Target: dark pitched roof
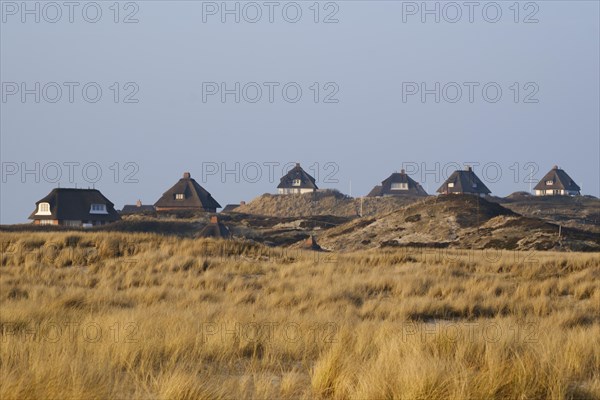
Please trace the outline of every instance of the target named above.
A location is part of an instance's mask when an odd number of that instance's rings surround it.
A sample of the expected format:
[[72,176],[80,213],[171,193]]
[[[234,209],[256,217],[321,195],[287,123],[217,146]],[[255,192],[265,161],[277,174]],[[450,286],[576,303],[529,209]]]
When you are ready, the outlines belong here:
[[[306,189],[318,189],[316,184],[316,180],[302,169],[298,162],[295,167],[290,170],[287,174],[280,179],[280,183],[276,188]],[[293,181],[297,179],[301,181],[299,186],[294,186]]]
[[135,205],[125,205],[121,211],[119,212],[122,214],[134,214],[148,212],[154,212],[156,208],[152,205],[145,205],[137,204]]
[[367,197],[378,197],[383,196],[382,187],[381,185],[376,185],[367,195]]
[[[377,196],[403,195],[422,196],[427,196],[427,194],[420,184],[413,180],[403,169],[398,173],[392,173],[388,178],[383,181],[381,186],[376,186],[369,194],[370,197]],[[407,184],[407,190],[392,190],[392,183],[403,183]]]
[[229,230],[223,223],[219,221],[218,217],[214,216],[210,219],[210,223],[203,228],[198,234],[199,237],[226,238],[230,238],[231,234]]
[[[469,167],[465,170],[458,170],[453,172],[452,174],[437,191],[439,193],[462,193],[485,194],[490,194],[491,192],[483,182],[476,176],[471,167]],[[449,183],[453,183],[453,187],[448,186]]]
[[[211,194],[198,184],[187,171],[180,180],[175,185],[165,192],[162,196],[154,205],[155,207],[170,208],[198,209],[213,210],[211,209],[221,208],[220,204],[211,196]],[[176,194],[184,194],[184,199],[176,199]]]
[[[29,217],[29,219],[38,220],[59,219],[57,220],[106,221],[115,221],[120,219],[119,215],[114,208],[114,204],[103,195],[98,189],[54,188],[47,196],[36,202],[36,208]],[[36,215],[39,203],[50,203],[50,215]],[[105,204],[107,214],[102,214],[90,213],[92,204]]]
[[233,211],[241,205],[239,204],[229,204],[225,206],[221,212],[225,213],[227,212],[231,212]]
[[[565,171],[561,169],[557,166],[554,166],[539,182],[535,187],[534,190],[544,190],[548,189],[550,190],[555,189],[562,190],[575,191],[579,192],[580,188],[571,178]],[[553,183],[549,186],[546,181],[552,181]]]

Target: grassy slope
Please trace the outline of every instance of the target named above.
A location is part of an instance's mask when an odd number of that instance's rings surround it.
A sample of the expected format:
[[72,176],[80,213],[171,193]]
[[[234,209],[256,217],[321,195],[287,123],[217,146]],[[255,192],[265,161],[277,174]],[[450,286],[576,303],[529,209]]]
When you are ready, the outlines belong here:
[[[265,194],[238,208],[234,211],[249,214],[266,215],[284,217],[298,217],[316,215],[330,215],[344,217],[355,217],[359,215],[361,199],[357,198],[352,198],[335,191],[328,191],[315,194],[291,195],[277,195]],[[364,197],[363,202],[363,215],[373,215],[384,212],[389,212],[402,206],[421,199],[412,197]]]
[[0,352],[0,395],[1,399],[56,398],[357,398],[417,398],[440,399],[490,398],[600,398],[600,260],[597,254],[576,254],[392,249],[339,255],[297,252],[248,244],[141,234],[91,233],[2,233],[3,252],[0,267],[0,322],[3,331]]

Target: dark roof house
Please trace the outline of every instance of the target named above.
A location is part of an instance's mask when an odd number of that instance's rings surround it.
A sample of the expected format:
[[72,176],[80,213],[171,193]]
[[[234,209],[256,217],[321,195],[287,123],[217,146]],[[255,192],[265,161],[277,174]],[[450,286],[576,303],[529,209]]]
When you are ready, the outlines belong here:
[[427,196],[427,194],[420,184],[414,180],[402,169],[400,173],[394,173],[384,180],[381,185],[375,186],[367,196],[369,197],[392,196]]
[[301,168],[300,164],[296,162],[296,166],[280,179],[280,184],[277,186],[279,194],[298,194],[314,192],[318,189],[315,178],[314,178]]
[[120,212],[121,215],[139,214],[144,213],[151,213],[155,211],[155,207],[152,205],[143,205],[141,201],[142,200],[138,200],[135,205],[125,205],[121,211]]
[[224,213],[235,212],[235,209],[239,207],[241,205],[239,204],[227,204],[223,209],[221,212]]
[[230,238],[231,234],[228,228],[221,222],[217,216],[211,216],[209,225],[208,223],[198,234],[198,237],[202,237],[209,238],[207,237],[216,238]]
[[114,204],[105,197],[98,189],[54,188],[47,196],[36,202],[36,208],[29,217],[34,224],[43,225],[81,226],[86,227],[106,224],[112,222],[119,220],[120,216],[114,208]]
[[470,166],[463,170],[456,170],[451,175],[437,191],[438,193],[445,194],[471,194],[483,196],[490,194],[491,192],[481,180],[475,174]]
[[162,196],[154,205],[157,211],[175,211],[184,210],[199,211],[216,212],[216,208],[221,208],[220,204],[211,196],[211,194],[198,184],[191,176],[189,172],[185,172],[182,177],[175,185],[165,192]]
[[245,201],[242,201],[238,204],[227,204],[223,209],[221,212],[223,213],[236,212],[235,210],[242,205],[246,205]]
[[566,172],[555,165],[540,181],[534,188],[536,196],[555,195],[580,195],[580,188],[571,178]]

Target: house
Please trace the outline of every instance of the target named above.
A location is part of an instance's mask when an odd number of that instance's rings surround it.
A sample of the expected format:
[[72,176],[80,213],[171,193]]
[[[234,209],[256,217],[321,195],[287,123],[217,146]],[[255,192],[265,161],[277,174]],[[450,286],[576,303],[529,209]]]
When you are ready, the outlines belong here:
[[114,204],[110,201],[99,191],[95,189],[54,188],[47,196],[36,202],[36,208],[29,217],[37,225],[56,225],[78,227],[88,227],[107,224],[119,220],[120,216],[114,208]]
[[185,172],[182,177],[175,185],[165,192],[162,196],[154,205],[157,212],[166,211],[197,211],[216,212],[216,208],[221,208],[220,204],[211,196],[211,194],[202,187],[192,178],[190,172]]
[[127,215],[145,213],[152,213],[155,211],[155,207],[152,205],[143,205],[141,201],[142,200],[137,200],[136,204],[134,205],[125,205],[121,211],[120,212],[121,215]]
[[230,238],[231,234],[228,228],[221,222],[217,216],[211,216],[210,223],[203,228],[198,234],[198,237],[210,238],[225,238],[223,239]]
[[428,195],[419,183],[414,180],[406,173],[404,169],[401,169],[400,173],[392,173],[388,178],[383,181],[381,185],[375,186],[367,196],[368,197],[406,196],[426,196]]
[[235,210],[242,205],[246,205],[245,201],[242,201],[238,204],[227,204],[223,209],[221,212],[221,213],[225,213],[236,212]]
[[316,184],[316,180],[310,175],[302,169],[299,163],[296,163],[296,166],[280,179],[280,184],[277,186],[279,194],[299,194],[315,192],[318,188]]
[[555,165],[540,181],[534,188],[536,196],[563,195],[575,196],[580,195],[580,188],[571,178],[566,172]]
[[469,165],[465,170],[460,170],[454,171],[451,175],[437,191],[438,193],[445,194],[470,194],[482,196],[482,197],[491,193],[491,192],[481,180],[475,174]]

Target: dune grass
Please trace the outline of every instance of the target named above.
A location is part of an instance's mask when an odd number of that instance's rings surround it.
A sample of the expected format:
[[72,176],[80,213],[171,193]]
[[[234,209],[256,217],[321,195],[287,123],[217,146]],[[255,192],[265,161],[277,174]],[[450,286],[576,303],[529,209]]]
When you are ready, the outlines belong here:
[[403,249],[337,254],[268,248],[257,244],[141,234],[63,233],[4,233],[1,237],[0,280],[0,399],[79,399],[130,398],[137,399],[302,398],[361,399],[600,399],[600,255],[571,253]]

